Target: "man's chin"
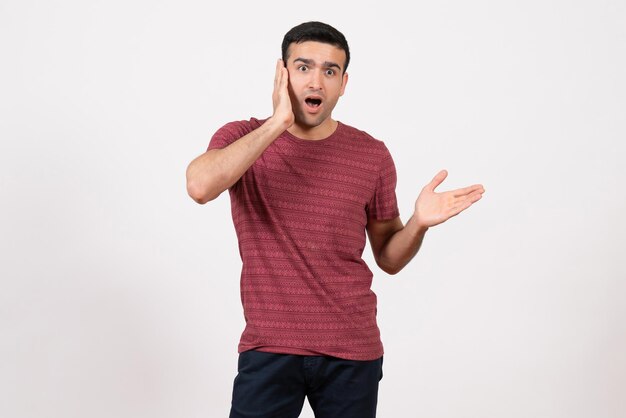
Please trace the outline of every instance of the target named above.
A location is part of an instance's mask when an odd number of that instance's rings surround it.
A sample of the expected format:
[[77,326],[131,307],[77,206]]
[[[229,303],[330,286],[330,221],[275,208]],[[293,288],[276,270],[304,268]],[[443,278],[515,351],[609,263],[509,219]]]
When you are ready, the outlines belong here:
[[311,129],[320,126],[328,118],[324,115],[302,115],[296,118],[295,123],[303,129]]

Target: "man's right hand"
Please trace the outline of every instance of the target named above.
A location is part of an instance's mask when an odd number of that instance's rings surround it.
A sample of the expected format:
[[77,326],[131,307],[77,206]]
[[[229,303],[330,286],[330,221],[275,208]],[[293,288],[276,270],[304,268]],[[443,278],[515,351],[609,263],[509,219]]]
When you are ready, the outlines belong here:
[[284,64],[283,59],[278,59],[276,66],[276,72],[274,82],[274,88],[272,97],[273,103],[273,112],[272,119],[279,123],[283,124],[285,130],[292,126],[295,120],[288,90],[288,82],[289,76],[288,71]]
[[188,193],[196,202],[203,204],[214,199],[238,181],[245,172],[274,140],[294,124],[295,120],[288,90],[288,81],[289,75],[282,60],[278,60],[276,67],[276,74],[274,82],[273,101],[274,113],[268,120],[259,127],[221,149],[211,149],[194,159],[189,165],[186,172]]

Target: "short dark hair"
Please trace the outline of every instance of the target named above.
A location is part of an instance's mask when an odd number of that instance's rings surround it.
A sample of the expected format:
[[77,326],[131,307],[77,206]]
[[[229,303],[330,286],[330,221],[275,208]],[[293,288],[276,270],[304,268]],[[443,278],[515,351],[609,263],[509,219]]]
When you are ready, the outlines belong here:
[[347,69],[350,59],[349,47],[346,39],[343,34],[333,27],[325,23],[314,21],[303,23],[292,28],[284,36],[282,44],[282,58],[285,63],[287,62],[287,55],[289,46],[293,43],[297,44],[308,41],[313,41],[330,44],[344,50],[346,57],[343,72]]

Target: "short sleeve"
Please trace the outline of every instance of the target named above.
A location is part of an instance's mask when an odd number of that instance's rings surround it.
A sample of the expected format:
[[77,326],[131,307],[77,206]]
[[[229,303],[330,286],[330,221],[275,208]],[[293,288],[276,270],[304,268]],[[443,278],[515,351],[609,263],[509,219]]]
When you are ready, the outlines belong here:
[[368,206],[368,219],[383,220],[390,220],[399,216],[399,212],[395,190],[397,181],[396,170],[393,158],[385,146],[385,152],[380,164],[378,172],[378,177],[377,182],[373,196]]
[[224,148],[247,134],[253,130],[251,122],[247,121],[236,121],[234,122],[230,122],[223,126],[215,132],[210,141],[207,150]]

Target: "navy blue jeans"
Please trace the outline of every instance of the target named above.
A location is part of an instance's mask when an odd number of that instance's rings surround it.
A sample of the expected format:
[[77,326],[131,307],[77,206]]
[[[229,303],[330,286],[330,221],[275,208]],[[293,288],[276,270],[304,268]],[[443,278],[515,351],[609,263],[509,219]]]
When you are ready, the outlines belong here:
[[325,356],[303,356],[267,353],[252,350],[240,353],[238,363],[238,374],[234,382],[232,403],[230,418],[297,418],[300,414],[306,396],[317,418],[374,418],[376,414],[378,387],[379,382],[382,377],[382,357],[372,361],[354,361]]

